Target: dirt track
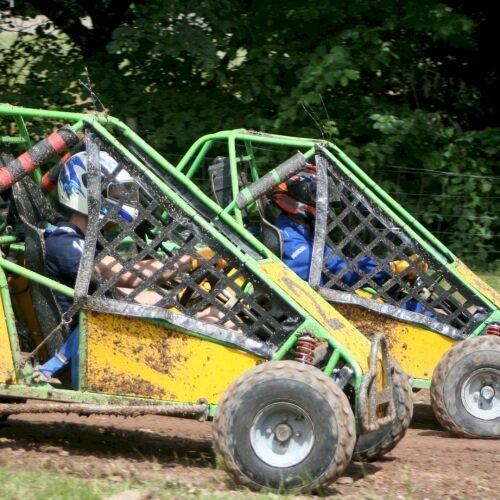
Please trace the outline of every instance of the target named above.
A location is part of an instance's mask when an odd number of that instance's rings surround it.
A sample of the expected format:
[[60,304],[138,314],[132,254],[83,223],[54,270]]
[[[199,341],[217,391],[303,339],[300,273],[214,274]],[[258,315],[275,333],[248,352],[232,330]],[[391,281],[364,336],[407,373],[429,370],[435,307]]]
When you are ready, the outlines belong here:
[[[0,466],[8,464],[13,468],[22,467],[54,469],[84,478],[102,477],[117,482],[133,477],[136,482],[155,480],[191,487],[197,490],[225,492],[234,497],[251,498],[255,494],[240,490],[230,482],[224,472],[216,468],[211,445],[211,424],[165,417],[142,417],[135,419],[98,416],[88,418],[69,415],[38,415],[33,417],[18,415],[0,425]],[[437,499],[489,499],[500,498],[500,440],[472,440],[455,438],[440,428],[431,411],[426,390],[415,395],[415,416],[409,432],[400,444],[381,461],[369,464],[352,463],[343,477],[326,492],[327,496],[356,498]]]

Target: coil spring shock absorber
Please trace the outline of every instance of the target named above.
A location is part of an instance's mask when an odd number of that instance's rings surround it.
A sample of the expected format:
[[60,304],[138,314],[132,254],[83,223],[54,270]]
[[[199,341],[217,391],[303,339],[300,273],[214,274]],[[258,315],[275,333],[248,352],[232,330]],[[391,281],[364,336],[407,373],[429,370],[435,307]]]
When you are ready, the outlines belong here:
[[500,337],[500,325],[498,324],[492,324],[487,328],[487,332],[485,332],[489,335],[494,335]]
[[302,363],[312,365],[314,358],[314,350],[316,346],[316,339],[309,335],[305,335],[300,337],[297,341],[295,348],[295,360]]

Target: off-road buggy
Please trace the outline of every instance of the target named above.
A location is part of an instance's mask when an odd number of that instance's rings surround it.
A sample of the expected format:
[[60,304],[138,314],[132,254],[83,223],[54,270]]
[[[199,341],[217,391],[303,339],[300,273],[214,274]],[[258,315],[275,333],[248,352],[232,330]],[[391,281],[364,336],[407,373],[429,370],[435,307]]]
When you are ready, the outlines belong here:
[[[300,152],[317,170],[316,215],[309,283],[314,290],[369,338],[379,331],[386,336],[391,353],[412,378],[414,389],[430,388],[432,406],[438,419],[445,428],[459,435],[471,437],[500,437],[500,297],[398,203],[372,180],[344,153],[330,142],[302,138],[272,135],[243,130],[236,130],[205,136],[195,143],[177,165],[177,170],[188,177],[208,180],[214,200],[241,225],[247,227],[279,257],[282,253],[282,237],[275,224],[276,213],[272,186],[260,191],[257,198],[248,184],[272,175],[271,168],[293,152]],[[327,267],[331,254],[324,252],[325,243],[345,262],[345,269],[335,273]],[[358,264],[367,257],[378,264],[365,273]],[[342,278],[353,271],[361,277],[354,285]],[[391,278],[382,284],[374,278],[381,272],[391,273]]]
[[[403,436],[413,415],[409,379],[389,356],[385,336],[379,332],[370,340],[305,282],[298,277],[236,218],[205,193],[201,185],[172,165],[122,122],[110,116],[18,108],[4,104],[0,109],[2,152],[0,174],[2,205],[0,272],[0,416],[26,412],[71,412],[138,416],[148,414],[214,419],[214,446],[232,478],[254,489],[265,487],[277,490],[319,489],[343,473],[351,459],[370,460],[389,452]],[[61,158],[84,147],[88,155],[88,226],[83,255],[74,289],[48,278],[46,267],[45,232],[62,217],[52,190]],[[70,389],[61,375],[61,386],[34,382],[34,366],[56,352],[70,332],[68,326],[76,314],[80,321],[79,389]],[[100,150],[113,156],[141,188],[133,201],[125,192],[105,215],[101,214]],[[303,154],[293,154],[267,176],[247,184],[237,204],[241,213],[256,198],[306,166]],[[185,254],[195,258],[192,268],[161,287],[156,283],[158,275],[144,276],[135,267],[144,257],[170,264]],[[93,269],[105,256],[112,256],[124,266],[117,275],[94,282]],[[125,204],[135,203],[138,215],[133,221],[116,226],[112,234],[101,231]],[[120,273],[135,273],[141,284],[129,295],[123,295],[116,285]],[[54,292],[73,297],[73,306],[62,315],[54,299]],[[143,291],[155,291],[161,299],[154,305],[145,305],[133,300]],[[219,322],[202,321],[198,314],[209,306],[219,311]]]

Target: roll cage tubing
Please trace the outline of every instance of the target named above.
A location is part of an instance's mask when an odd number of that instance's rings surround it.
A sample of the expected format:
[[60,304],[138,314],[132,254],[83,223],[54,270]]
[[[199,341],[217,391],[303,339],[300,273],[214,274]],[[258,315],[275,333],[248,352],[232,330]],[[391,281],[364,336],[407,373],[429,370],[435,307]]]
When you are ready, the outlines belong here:
[[[306,149],[303,156],[307,159],[313,158],[317,149],[336,166],[372,201],[391,217],[413,238],[427,251],[433,255],[449,272],[462,281],[464,285],[474,293],[478,293],[455,269],[453,265],[461,260],[455,255],[394,199],[377,184],[355,163],[336,146],[330,142],[304,138],[300,138],[242,130],[232,130],[219,132],[202,137],[192,145],[177,165],[179,171],[186,171],[186,176],[192,178],[199,168],[204,157],[216,141],[227,141],[231,178],[231,185],[233,201],[225,207],[224,212],[231,213],[239,223],[243,223],[241,211],[236,204],[236,199],[239,189],[237,182],[237,165],[236,142],[242,141],[250,158],[251,167],[250,171],[253,182],[259,178],[251,150],[253,144],[300,148]],[[498,307],[491,299],[481,294],[485,302],[494,310]],[[495,312],[494,317],[498,319]]]
[[[208,221],[190,206],[155,173],[148,168],[112,135],[107,128],[115,128],[151,159],[169,175],[188,188],[190,192],[214,214],[215,220],[219,219],[258,252],[263,259],[277,260],[274,254],[230,215],[230,209],[223,209],[206,195],[198,186],[183,174],[180,168],[175,167],[124,123],[115,117],[49,110],[42,110],[5,105],[0,105],[0,116],[13,116],[21,133],[21,138],[2,137],[0,141],[23,143],[27,149],[31,143],[23,118],[41,118],[72,122],[71,128],[75,133],[80,132],[88,125],[94,129],[102,138],[106,140],[153,182],[162,193],[175,203],[183,203],[185,212],[245,265],[252,264],[253,258],[239,249],[230,239],[223,235]],[[298,338],[303,332],[311,330],[321,338],[327,341],[333,349],[333,353],[324,371],[329,377],[341,357],[350,365],[354,372],[357,392],[363,379],[363,372],[358,362],[332,335],[326,334],[323,326],[269,278],[258,266],[252,266],[253,272],[288,304],[304,317],[304,321],[273,355],[272,359],[281,359],[293,346]],[[0,266],[15,273],[40,281],[36,273],[32,273],[0,256]],[[233,134],[234,139],[247,137],[244,131],[214,133],[207,138],[223,138]],[[183,159],[185,164],[203,141],[203,139],[194,144]],[[59,284],[51,280],[42,282],[57,290]],[[316,144],[309,140],[303,140],[303,146]],[[296,140],[290,143],[296,145]],[[66,289],[61,292],[67,293]]]

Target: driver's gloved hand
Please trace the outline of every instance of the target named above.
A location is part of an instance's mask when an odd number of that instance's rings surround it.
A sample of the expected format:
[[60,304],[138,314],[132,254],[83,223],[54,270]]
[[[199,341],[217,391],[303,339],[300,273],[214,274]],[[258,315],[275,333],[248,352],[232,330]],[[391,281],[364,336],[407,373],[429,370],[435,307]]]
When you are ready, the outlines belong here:
[[[410,283],[414,283],[417,277],[417,272],[414,268],[410,268],[411,263],[407,260],[395,260],[390,263],[392,273],[396,274],[400,274],[404,272],[410,267],[405,277]],[[409,257],[409,261],[418,261],[418,268],[425,272],[429,269],[429,265],[423,260],[422,260],[418,254],[414,254]]]

